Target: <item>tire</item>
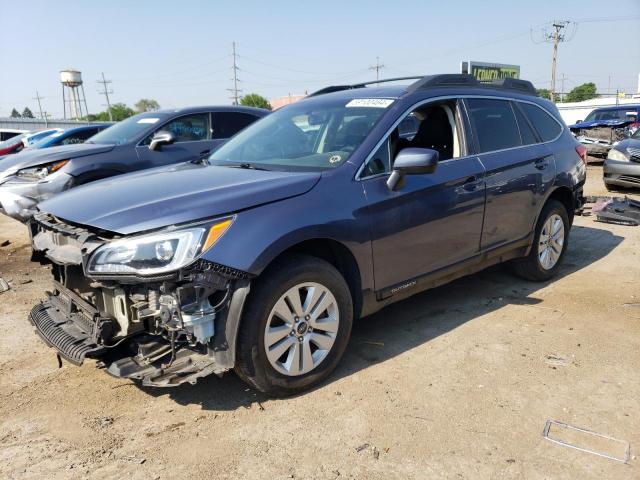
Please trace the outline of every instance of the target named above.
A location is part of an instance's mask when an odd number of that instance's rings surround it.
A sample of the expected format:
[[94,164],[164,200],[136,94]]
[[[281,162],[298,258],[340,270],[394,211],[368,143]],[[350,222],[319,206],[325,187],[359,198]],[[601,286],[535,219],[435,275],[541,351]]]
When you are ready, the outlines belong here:
[[[242,316],[236,351],[236,373],[245,381],[257,389],[272,396],[289,396],[310,389],[325,379],[336,367],[344,353],[350,337],[353,320],[353,304],[348,285],[340,273],[330,263],[315,257],[296,254],[287,256],[268,268],[253,285]],[[291,306],[284,298],[292,299],[291,292],[298,292],[301,307],[312,303],[318,306],[315,312],[310,308],[311,315],[296,317]],[[286,335],[270,347],[266,345],[283,333],[267,339],[267,325],[270,332],[281,331]],[[285,308],[289,317],[285,323],[274,311],[283,312]],[[328,342],[333,342],[329,348],[322,348],[315,342],[321,339],[324,346]],[[286,348],[279,360],[273,359],[280,350],[278,346]],[[321,293],[320,299],[309,300],[314,296],[311,289]],[[336,332],[324,331],[330,323]],[[300,357],[296,357],[296,348],[300,349]],[[316,315],[318,322],[309,317]],[[291,368],[287,374],[287,363]],[[299,323],[295,323],[295,318],[299,318]],[[330,304],[325,310],[319,310]],[[334,319],[338,319],[336,327]]]
[[[536,226],[533,242],[530,253],[525,257],[514,262],[514,270],[517,275],[527,280],[539,282],[549,280],[555,276],[562,262],[568,244],[570,227],[570,223],[567,210],[562,203],[553,199],[549,199],[543,208]],[[541,257],[541,249],[546,248],[540,244],[545,241],[545,237],[542,237],[545,226],[550,219],[556,220],[560,219],[562,223],[563,233],[562,245],[558,255],[558,244],[550,240],[546,247],[553,249],[547,252],[547,256],[543,258],[548,261],[551,255],[557,255],[557,257],[551,266],[543,264]]]

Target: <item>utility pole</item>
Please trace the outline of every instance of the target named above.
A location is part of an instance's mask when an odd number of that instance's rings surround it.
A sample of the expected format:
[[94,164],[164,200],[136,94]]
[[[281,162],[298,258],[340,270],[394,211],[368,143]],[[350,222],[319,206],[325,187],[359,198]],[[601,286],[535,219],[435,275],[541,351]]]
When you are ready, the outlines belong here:
[[376,74],[376,82],[380,81],[379,80],[379,71],[383,68],[385,68],[385,65],[381,64],[380,64],[378,55],[377,57],[376,55],[376,64],[372,66],[369,67],[369,70],[375,70]]
[[39,109],[40,117],[40,118],[44,118],[45,122],[45,127],[48,127],[47,117],[43,117],[43,113],[40,100],[44,97],[39,96],[39,94],[37,90],[36,91],[36,97],[32,98],[37,100]]
[[552,62],[551,85],[551,90],[550,95],[552,103],[555,101],[556,81],[556,68],[558,48],[559,43],[565,41],[565,36],[562,32],[570,22],[566,21],[557,21],[552,24],[553,31],[546,35],[546,40],[553,43],[553,57]]
[[97,84],[98,83],[103,85],[103,90],[98,93],[105,95],[106,101],[107,110],[109,117],[109,121],[111,122],[113,121],[110,103],[109,96],[110,92],[112,94],[114,90],[108,90],[107,85],[113,82],[110,80],[106,80],[103,71],[102,73],[102,80],[97,80]]
[[238,89],[238,83],[241,81],[238,79],[237,72],[240,70],[237,64],[236,46],[235,41],[232,44],[232,55],[233,63],[232,67],[233,77],[232,79],[233,83],[233,88],[226,90],[232,92],[231,100],[233,105],[239,105],[240,93],[242,90]]

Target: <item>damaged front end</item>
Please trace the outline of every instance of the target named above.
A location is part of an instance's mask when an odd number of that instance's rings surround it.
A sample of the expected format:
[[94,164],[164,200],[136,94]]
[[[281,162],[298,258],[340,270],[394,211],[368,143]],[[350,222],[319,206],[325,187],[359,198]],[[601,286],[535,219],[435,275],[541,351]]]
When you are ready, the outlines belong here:
[[639,123],[633,120],[626,121],[606,120],[607,121],[585,122],[571,126],[570,128],[576,139],[586,147],[588,155],[597,156],[606,156],[616,143],[629,137],[638,129]]
[[[52,263],[53,289],[46,300],[32,309],[30,320],[46,343],[58,350],[60,356],[77,365],[82,364],[85,358],[93,358],[113,376],[134,379],[150,386],[175,386],[213,373],[220,374],[234,366],[234,347],[240,313],[249,288],[250,274],[199,258],[219,222],[202,229],[203,237],[189,240],[198,243],[198,250],[180,253],[186,247],[165,238],[186,237],[183,230],[151,236],[141,236],[134,253],[128,239],[67,224],[48,214],[38,213],[30,224],[34,250],[44,253]],[[160,260],[148,267],[140,260],[150,245],[154,245],[156,254],[168,267],[159,266]],[[181,257],[186,264],[172,271],[170,254]],[[143,275],[147,270],[155,273]]]

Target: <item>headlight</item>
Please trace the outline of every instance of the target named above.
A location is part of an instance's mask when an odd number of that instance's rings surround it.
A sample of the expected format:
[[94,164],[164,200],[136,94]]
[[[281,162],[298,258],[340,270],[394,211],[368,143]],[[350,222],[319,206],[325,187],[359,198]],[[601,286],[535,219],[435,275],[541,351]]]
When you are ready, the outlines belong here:
[[629,157],[626,156],[622,151],[615,149],[611,149],[607,155],[607,159],[617,161],[629,161]]
[[54,162],[49,164],[41,165],[34,167],[27,168],[19,170],[16,174],[19,177],[35,180],[41,180],[60,169],[67,164],[70,160],[61,160],[63,161]]
[[87,273],[92,274],[122,274],[155,275],[174,271],[187,265],[203,252],[211,248],[233,223],[233,218],[228,218],[209,226],[203,226],[170,232],[146,235],[117,240],[104,245],[96,250],[90,258],[87,267]]

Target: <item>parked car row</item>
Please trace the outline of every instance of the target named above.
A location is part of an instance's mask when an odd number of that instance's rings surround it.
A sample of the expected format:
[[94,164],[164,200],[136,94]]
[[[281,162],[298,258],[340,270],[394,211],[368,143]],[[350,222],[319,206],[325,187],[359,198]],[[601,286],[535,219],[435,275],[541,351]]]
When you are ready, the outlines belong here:
[[[195,159],[205,155],[228,138],[249,124],[267,114],[266,110],[243,107],[195,107],[183,109],[143,113],[124,120],[85,139],[86,130],[75,131],[72,137],[56,131],[34,146],[47,148],[31,148],[20,153],[0,160],[0,208],[5,214],[22,221],[28,221],[39,202],[68,189],[119,174]],[[85,143],[77,143],[74,139],[81,139]]]
[[386,81],[326,88],[271,114],[257,110],[201,108],[143,114],[110,127],[83,144],[34,152],[13,163],[0,179],[3,209],[28,222],[34,250],[52,264],[53,288],[46,301],[34,306],[29,318],[42,338],[64,358],[78,365],[90,357],[112,375],[154,386],[174,386],[233,369],[253,387],[273,395],[289,395],[315,386],[334,370],[347,346],[354,318],[365,316],[406,297],[500,262],[513,261],[517,274],[536,282],[555,276],[567,249],[573,214],[582,207],[586,167],[586,148],[575,140],[552,103],[537,96],[532,83],[511,78],[492,84],[480,84],[470,75],[415,76],[410,85],[385,86]]

